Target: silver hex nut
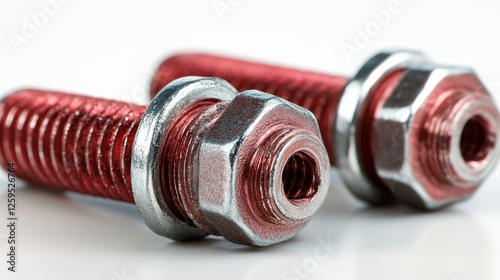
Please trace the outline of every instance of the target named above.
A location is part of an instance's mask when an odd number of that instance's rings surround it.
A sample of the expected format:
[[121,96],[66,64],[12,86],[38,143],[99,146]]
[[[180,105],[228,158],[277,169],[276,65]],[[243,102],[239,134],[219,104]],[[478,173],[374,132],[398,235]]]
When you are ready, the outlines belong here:
[[392,191],[398,200],[410,206],[426,209],[436,209],[470,197],[495,166],[499,157],[499,149],[495,142],[499,139],[499,129],[500,117],[491,97],[472,69],[431,65],[421,65],[408,68],[393,93],[387,100],[376,117],[375,130],[375,162],[377,173]]
[[295,236],[324,202],[329,184],[329,162],[326,151],[321,140],[318,125],[312,113],[278,97],[253,90],[240,93],[228,106],[202,141],[199,156],[199,202],[203,213],[220,234],[229,240],[238,243],[256,246],[264,246],[287,240]]

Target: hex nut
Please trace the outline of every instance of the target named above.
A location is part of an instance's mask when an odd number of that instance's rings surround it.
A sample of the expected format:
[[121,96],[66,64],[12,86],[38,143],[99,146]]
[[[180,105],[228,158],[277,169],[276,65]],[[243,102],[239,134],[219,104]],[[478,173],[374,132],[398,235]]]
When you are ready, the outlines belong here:
[[394,92],[387,100],[376,117],[375,130],[375,164],[378,175],[392,190],[396,198],[406,204],[417,208],[436,209],[470,197],[495,166],[499,156],[499,148],[495,143],[498,138],[500,118],[491,97],[474,72],[467,68],[420,65],[407,69]]
[[[424,63],[427,59],[422,53],[410,50],[393,50],[379,53],[366,61],[345,87],[339,102],[336,113],[335,126],[330,134],[334,135],[334,141],[329,143],[335,153],[335,159],[340,174],[344,181],[347,188],[358,198],[372,204],[385,204],[394,200],[394,198],[369,171],[375,168],[366,166],[366,162],[372,162],[373,158],[363,151],[365,144],[370,140],[370,136],[364,137],[367,131],[364,125],[366,117],[366,111],[373,97],[374,90],[379,83],[395,73],[414,65]],[[375,98],[378,104],[382,103],[379,98]]]
[[[329,160],[321,139],[318,125],[312,113],[278,97],[250,89],[238,95],[220,117],[202,141],[199,156],[200,163],[199,178],[199,202],[203,213],[220,234],[230,241],[257,246],[264,246],[287,240],[295,236],[303,227],[324,201],[329,184]],[[291,181],[286,178],[296,178]]]

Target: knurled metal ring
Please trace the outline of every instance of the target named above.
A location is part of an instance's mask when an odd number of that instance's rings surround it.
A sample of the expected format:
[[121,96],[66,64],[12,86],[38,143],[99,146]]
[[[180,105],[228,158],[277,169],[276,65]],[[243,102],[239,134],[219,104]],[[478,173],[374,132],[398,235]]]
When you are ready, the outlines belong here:
[[148,227],[157,234],[179,241],[189,240],[204,237],[207,233],[180,220],[170,210],[165,201],[160,184],[161,171],[159,169],[161,158],[161,148],[169,128],[178,115],[188,106],[205,99],[232,100],[238,92],[226,81],[216,78],[184,77],[171,82],[160,91],[150,104],[140,122],[133,145],[131,171],[131,176],[133,195],[138,210]]
[[334,133],[334,144],[333,149],[335,152],[336,160],[339,171],[347,186],[355,196],[370,203],[378,204],[390,201],[391,197],[369,179],[360,162],[363,162],[362,154],[356,140],[357,131],[361,129],[359,120],[362,114],[362,108],[365,108],[367,98],[375,86],[390,74],[413,65],[419,64],[425,61],[424,55],[418,52],[401,50],[403,51],[392,51],[379,53],[366,62],[349,82],[344,89],[337,111]]

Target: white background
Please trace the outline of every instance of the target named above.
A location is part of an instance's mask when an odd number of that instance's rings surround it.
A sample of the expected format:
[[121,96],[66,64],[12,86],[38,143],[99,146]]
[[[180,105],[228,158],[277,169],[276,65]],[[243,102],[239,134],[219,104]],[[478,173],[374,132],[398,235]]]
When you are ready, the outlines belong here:
[[[384,23],[374,26],[375,14],[387,9],[390,1],[269,1],[221,0],[191,1],[73,0],[54,9],[44,22],[42,3],[50,1],[14,1],[0,0],[0,92],[2,96],[22,87],[48,88],[147,104],[148,83],[154,70],[162,58],[179,51],[208,51],[319,71],[351,75],[367,57],[384,48],[403,47],[422,50],[436,61],[474,67],[499,102],[500,82],[500,42],[499,38],[500,20],[498,1],[420,1],[400,0],[400,10]],[[87,279],[104,280],[217,278],[222,279],[398,279],[500,279],[500,169],[496,170],[473,199],[436,213],[419,213],[400,207],[372,209],[353,199],[335,175],[332,181],[330,194],[324,206],[302,233],[290,242],[267,248],[247,248],[212,237],[191,243],[179,243],[154,235],[144,224],[133,206],[75,195],[53,193],[27,187],[19,181],[18,198],[18,273],[9,273],[5,261],[7,252],[6,227],[0,225],[0,279]],[[0,172],[0,220],[6,221],[6,173]],[[318,259],[315,253],[322,244],[318,239],[335,244],[329,254]],[[369,40],[354,42],[358,29],[363,30],[372,27]],[[356,54],[346,55],[341,49],[348,45],[356,48]],[[32,22],[36,29],[23,35],[23,30]],[[229,9],[217,12],[214,5]]]

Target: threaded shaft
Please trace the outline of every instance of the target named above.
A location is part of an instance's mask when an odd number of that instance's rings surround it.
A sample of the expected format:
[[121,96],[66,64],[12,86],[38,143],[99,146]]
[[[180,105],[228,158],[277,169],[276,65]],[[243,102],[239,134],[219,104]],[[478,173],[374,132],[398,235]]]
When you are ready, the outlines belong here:
[[[163,86],[180,77],[190,75],[219,77],[228,81],[239,91],[255,89],[274,94],[309,110],[314,114],[318,121],[324,143],[333,143],[331,130],[335,122],[335,114],[342,91],[348,80],[343,77],[303,71],[299,71],[292,69],[255,63],[233,59],[201,54],[181,54],[169,58],[160,65],[153,79],[151,86],[151,96],[156,95]],[[333,150],[330,145],[326,145],[331,163],[335,166]]]
[[131,153],[136,131],[146,107],[120,102],[62,93],[33,90],[23,90],[10,95],[0,103],[0,138],[2,142],[0,148],[0,162],[4,169],[9,162],[16,162],[17,176],[30,182],[61,190],[67,190],[129,202],[133,202],[130,171]]

